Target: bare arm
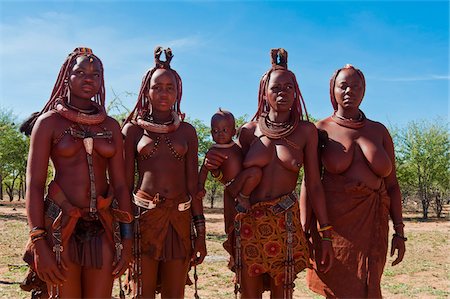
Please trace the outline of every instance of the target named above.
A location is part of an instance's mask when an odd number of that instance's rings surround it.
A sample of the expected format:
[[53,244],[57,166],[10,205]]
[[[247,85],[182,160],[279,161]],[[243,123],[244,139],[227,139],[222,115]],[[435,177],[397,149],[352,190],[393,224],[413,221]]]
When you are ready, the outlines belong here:
[[198,181],[198,189],[200,190],[204,189],[205,185],[205,184],[207,177],[208,172],[209,172],[204,163],[203,163],[200,169]]
[[188,145],[188,151],[186,155],[186,176],[188,191],[192,199],[192,205],[191,212],[193,217],[193,221],[196,229],[196,236],[193,251],[191,258],[192,263],[195,265],[201,264],[206,256],[207,253],[206,248],[206,232],[205,221],[203,211],[203,202],[201,197],[197,197],[198,175],[198,141],[195,129],[189,124]]
[[[308,201],[312,206],[315,215],[321,227],[329,225],[324,191],[321,183],[319,167],[318,153],[317,149],[318,143],[318,136],[316,128],[313,124],[308,124],[305,129],[307,141],[304,151],[304,182],[303,186],[307,189],[305,193],[310,200]],[[322,255],[318,264],[318,268],[320,271],[327,272],[332,267],[334,259],[334,254],[331,242],[331,233],[329,229],[322,232],[322,243],[321,241]]]
[[124,162],[124,144],[122,136],[119,125],[115,120],[111,119],[110,120],[112,124],[113,141],[116,149],[116,153],[113,157],[109,159],[108,172],[111,183],[114,189],[114,194],[118,201],[119,208],[122,210],[131,214],[132,212],[132,208],[129,189],[127,185],[126,176],[124,171],[125,167]]
[[[44,229],[44,192],[47,175],[48,165],[51,149],[53,130],[55,122],[48,113],[38,118],[31,135],[29,156],[28,156],[26,180],[27,185],[26,196],[26,207],[30,229],[36,228]],[[60,284],[65,281],[65,277],[56,263],[55,256],[47,244],[46,239],[40,239],[34,242],[35,256],[35,264],[37,273],[40,278],[45,281],[52,284]],[[63,259],[62,266],[66,268]]]
[[137,131],[130,122],[122,129],[122,133],[124,137],[123,148],[123,153],[125,169],[125,173],[126,185],[127,185],[129,194],[130,194],[134,191],[135,167],[136,139],[136,135]]
[[393,143],[391,137],[386,129],[383,126],[384,132],[384,139],[383,141],[384,147],[388,154],[391,160],[392,166],[392,170],[390,174],[384,179],[386,187],[387,192],[390,198],[390,215],[394,225],[394,229],[397,236],[392,238],[391,249],[391,255],[392,257],[397,249],[398,251],[397,258],[393,261],[392,265],[394,266],[402,261],[405,253],[405,242],[403,238],[404,234],[402,211],[402,201],[400,189],[396,174],[395,155]]
[[317,130],[312,125],[308,127],[307,143],[304,152],[304,170],[305,172],[303,185],[307,192],[301,192],[308,196],[314,212],[321,226],[329,224],[326,207],[325,195],[323,189],[321,182],[320,175],[318,155],[317,151],[318,139]]

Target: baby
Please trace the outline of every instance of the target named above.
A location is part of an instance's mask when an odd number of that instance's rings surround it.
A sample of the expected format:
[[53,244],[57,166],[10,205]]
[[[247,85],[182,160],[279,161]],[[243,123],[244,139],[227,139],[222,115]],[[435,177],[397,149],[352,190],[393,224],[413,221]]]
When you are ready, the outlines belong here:
[[[219,111],[214,114],[211,119],[211,135],[215,143],[208,151],[217,151],[227,158],[219,168],[211,171],[212,177],[224,184],[224,208],[225,228],[226,232],[233,224],[236,211],[241,212],[246,212],[250,207],[250,195],[253,190],[259,183],[262,173],[261,169],[257,167],[252,167],[243,169],[242,164],[244,158],[240,147],[232,139],[236,133],[235,122],[235,118],[231,112],[219,108]],[[203,196],[206,192],[204,187],[208,172],[208,170],[203,164],[199,174],[199,180],[198,185],[200,192]]]

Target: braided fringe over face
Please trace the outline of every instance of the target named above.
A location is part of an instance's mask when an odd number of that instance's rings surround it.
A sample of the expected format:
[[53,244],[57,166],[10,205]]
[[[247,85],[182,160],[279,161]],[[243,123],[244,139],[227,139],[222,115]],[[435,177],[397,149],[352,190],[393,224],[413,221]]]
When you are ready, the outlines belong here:
[[307,111],[306,106],[297,81],[294,73],[287,69],[287,62],[288,52],[281,48],[277,49],[271,49],[271,58],[272,66],[262,77],[260,81],[258,96],[258,106],[256,114],[253,116],[252,120],[256,120],[264,113],[268,113],[270,109],[269,104],[266,99],[267,90],[271,75],[273,71],[280,70],[288,72],[291,76],[294,84],[295,94],[294,103],[292,109],[293,116],[301,120],[309,120]]
[[[154,51],[155,61],[155,66],[147,71],[144,76],[142,80],[140,89],[136,105],[127,118],[123,125],[129,122],[135,122],[140,117],[145,118],[146,114],[151,110],[151,102],[149,97],[149,93],[150,83],[152,76],[156,70],[161,69],[165,69],[171,72],[174,76],[176,80],[177,88],[177,99],[173,107],[173,109],[178,115],[182,116],[180,108],[180,104],[182,96],[182,81],[178,73],[170,67],[170,61],[172,60],[173,56],[172,52],[170,48],[163,50],[163,48],[158,46]],[[161,61],[160,57],[163,51],[164,51],[166,57],[166,61]]]
[[348,64],[345,66],[335,71],[330,80],[330,99],[335,112],[336,110],[337,112],[338,107],[334,92],[335,85],[337,76],[342,70],[347,69],[356,71],[359,76],[361,79],[363,84],[363,88],[364,88],[362,97],[364,97],[365,89],[366,85],[365,78],[361,70],[354,67],[353,65]]
[[52,109],[54,104],[58,98],[64,97],[68,95],[69,89],[68,83],[69,75],[71,70],[75,64],[78,57],[86,56],[91,57],[96,60],[100,63],[102,73],[101,76],[101,86],[98,92],[94,97],[94,101],[98,104],[104,107],[105,105],[105,91],[103,70],[103,65],[101,61],[97,56],[93,54],[91,49],[79,47],[69,54],[61,68],[52,92],[49,100],[41,112],[42,114]]
[[42,110],[34,113],[21,124],[20,131],[27,135],[31,135],[35,122],[39,116],[53,109],[59,98],[63,98],[69,96],[69,84],[68,84],[70,73],[78,57],[86,56],[94,60],[98,61],[101,67],[101,85],[99,91],[94,96],[94,100],[98,105],[105,106],[105,93],[103,64],[99,58],[95,55],[93,53],[91,49],[83,47],[76,48],[70,53],[61,67],[56,81],[50,97]]

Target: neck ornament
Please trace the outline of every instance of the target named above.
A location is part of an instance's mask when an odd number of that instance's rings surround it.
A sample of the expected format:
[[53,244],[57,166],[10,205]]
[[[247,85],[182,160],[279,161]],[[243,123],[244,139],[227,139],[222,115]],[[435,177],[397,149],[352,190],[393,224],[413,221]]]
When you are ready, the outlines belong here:
[[262,133],[269,138],[274,139],[278,139],[283,138],[291,134],[296,128],[300,119],[291,116],[289,121],[285,122],[275,122],[270,120],[268,114],[262,114],[258,120],[258,125]]
[[180,125],[181,122],[179,117],[177,113],[173,111],[171,112],[172,120],[169,121],[162,124],[155,123],[153,117],[148,117],[144,118],[140,117],[137,120],[137,124],[142,128],[145,130],[155,133],[163,134],[172,132],[176,130],[177,130]]
[[[106,118],[106,112],[104,107],[93,101],[91,102],[95,109],[89,110],[83,110],[68,104],[63,98],[59,98],[55,104],[55,108],[56,112],[65,118],[73,122],[84,125],[96,125],[102,123]],[[95,110],[97,113],[92,114]]]
[[366,123],[366,117],[364,113],[360,110],[359,109],[359,114],[357,118],[346,118],[337,114],[336,110],[331,117],[332,120],[337,124],[341,126],[354,129],[358,129],[364,127]]
[[235,145],[235,142],[233,141],[229,142],[231,143],[223,144],[217,144],[217,143],[212,145],[212,147],[217,148],[229,148]]

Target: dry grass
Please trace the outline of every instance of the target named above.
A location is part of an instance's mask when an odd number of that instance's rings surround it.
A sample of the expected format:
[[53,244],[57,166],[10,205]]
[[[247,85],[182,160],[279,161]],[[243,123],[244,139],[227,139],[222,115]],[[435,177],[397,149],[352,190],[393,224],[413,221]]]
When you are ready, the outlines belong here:
[[[450,264],[449,257],[450,247],[448,242],[450,225],[448,221],[440,220],[420,221],[417,215],[411,215],[405,222],[408,239],[406,256],[402,263],[394,267],[389,265],[394,259],[389,257],[385,270],[382,282],[383,295],[387,298],[449,298]],[[28,298],[30,294],[20,291],[19,284],[24,276],[26,269],[25,265],[21,258],[28,230],[23,203],[2,201],[0,205],[0,228],[2,235],[0,243],[0,298]],[[232,280],[233,276],[227,267],[227,255],[221,244],[226,239],[223,230],[223,220],[220,209],[206,209],[207,225],[207,236],[208,256],[204,263],[198,267],[199,279],[199,294],[202,299],[213,298],[234,298]],[[304,281],[305,273],[303,272],[296,281],[295,298],[320,298],[306,288]],[[186,287],[186,298],[193,298],[193,287]],[[118,295],[117,286],[113,294]],[[264,298],[268,298],[268,294],[264,294]]]

